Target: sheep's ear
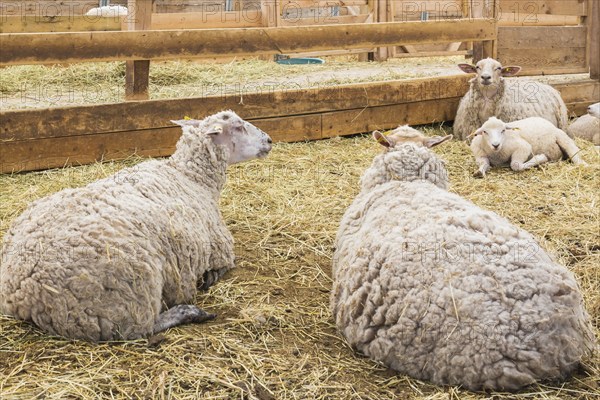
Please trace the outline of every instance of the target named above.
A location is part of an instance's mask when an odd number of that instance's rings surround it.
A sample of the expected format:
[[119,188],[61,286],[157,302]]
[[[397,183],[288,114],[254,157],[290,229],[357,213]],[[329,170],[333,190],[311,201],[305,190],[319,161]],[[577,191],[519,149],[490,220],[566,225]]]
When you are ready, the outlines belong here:
[[519,66],[506,66],[508,67],[503,67],[501,71],[501,75],[504,77],[508,77],[517,75],[521,70],[522,68]]
[[200,125],[201,120],[190,119],[186,118],[186,119],[177,120],[173,120],[169,121],[171,122],[182,127],[186,126],[190,126],[199,127]]
[[482,127],[473,132],[469,135],[468,135],[466,139],[469,139],[476,136],[481,134],[483,132],[483,128]]
[[439,136],[427,137],[424,141],[423,145],[429,148],[430,148],[438,145],[453,138],[453,135],[448,135],[446,136]]
[[211,126],[209,128],[205,133],[208,135],[218,135],[223,133],[223,126],[224,125],[216,123],[218,124],[214,124]]
[[374,139],[379,143],[385,147],[392,147],[392,144],[384,134],[377,130],[372,133]]
[[476,66],[470,65],[471,64],[460,63],[462,64],[458,64],[458,66],[463,72],[468,73],[477,73],[477,71]]

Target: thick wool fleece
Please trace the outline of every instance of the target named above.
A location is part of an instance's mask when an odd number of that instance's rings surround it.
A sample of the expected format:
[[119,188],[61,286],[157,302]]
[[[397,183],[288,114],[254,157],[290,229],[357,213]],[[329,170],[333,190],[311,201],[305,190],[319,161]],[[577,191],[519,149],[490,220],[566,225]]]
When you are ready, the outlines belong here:
[[600,146],[600,119],[588,114],[585,114],[578,118],[569,126],[568,130],[568,134],[573,137],[578,137],[587,140],[591,142],[596,146]]
[[568,123],[567,108],[558,91],[550,86],[536,81],[512,78],[502,78],[497,88],[497,93],[489,99],[482,91],[482,87],[477,77],[470,81],[470,89],[460,101],[454,123],[454,134],[461,139],[465,139],[491,117],[495,116],[507,123],[531,117],[542,117],[564,131],[567,130]]
[[192,302],[204,273],[210,270],[226,271],[234,266],[233,240],[223,221],[218,208],[219,193],[225,182],[227,150],[192,128],[186,126],[173,157],[163,161],[148,161],[78,189],[67,189],[33,203],[14,223],[4,238],[0,271],[0,309],[3,313],[33,322],[42,329],[61,336],[94,341],[139,338],[152,333],[154,322],[160,312],[175,305]]
[[[530,234],[516,227],[503,218],[445,190],[446,171],[440,169],[436,180],[419,170],[429,167],[437,156],[423,148],[403,145],[376,157],[371,168],[364,174],[361,191],[343,217],[337,236],[333,267],[333,288],[330,305],[337,327],[353,347],[367,356],[409,376],[438,384],[461,385],[471,390],[515,390],[541,379],[565,378],[576,369],[582,356],[594,345],[588,316],[582,305],[582,298],[573,274],[553,261]],[[400,158],[404,167],[417,169],[398,174],[396,164],[387,161]],[[403,176],[427,176],[425,180],[396,180]]]

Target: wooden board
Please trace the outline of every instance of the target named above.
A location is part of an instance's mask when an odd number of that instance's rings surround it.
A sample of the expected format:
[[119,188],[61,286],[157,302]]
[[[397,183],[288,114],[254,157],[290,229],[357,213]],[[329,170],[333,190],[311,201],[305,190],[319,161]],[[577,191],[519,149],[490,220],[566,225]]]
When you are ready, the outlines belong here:
[[600,1],[596,1],[591,4],[591,14],[588,20],[590,32],[589,37],[589,45],[590,77],[593,79],[600,79]]
[[532,48],[510,49],[499,49],[497,59],[504,65],[518,65],[524,68],[522,73],[542,75],[555,74],[567,70],[587,71],[586,66],[586,48],[585,47],[561,48]]
[[560,27],[556,26],[544,27],[540,27],[536,26],[532,27],[499,27],[498,34],[498,49],[520,49],[543,48],[557,48],[580,47],[585,47],[587,36],[587,28],[584,26],[572,26]]
[[4,1],[0,2],[0,15],[5,16],[13,15],[24,16],[74,16],[83,15],[92,8],[97,7],[99,3],[97,0],[37,0],[33,1],[29,0],[22,0],[18,1]]
[[581,17],[577,16],[560,15],[538,14],[531,15],[525,14],[511,14],[509,15],[503,14],[498,22],[499,26],[554,26],[576,26],[580,24]]
[[281,117],[295,115],[378,106],[462,96],[468,88],[469,75],[462,74],[454,76],[440,77],[434,80],[430,78],[353,84],[297,90],[266,90],[259,93],[249,93],[225,95],[218,93],[211,95],[208,87],[206,97],[164,100],[137,101],[122,103],[43,109],[0,111],[0,142],[64,136],[71,136],[171,126],[170,119],[180,119],[186,116],[201,118],[224,109],[231,109],[248,119]]
[[209,12],[169,13],[153,13],[150,30],[189,29],[203,29],[226,28],[240,28],[259,27],[263,26],[260,10],[251,10],[244,12],[229,11],[219,12]]
[[[142,156],[165,156],[171,154],[180,135],[180,128],[173,126],[123,130],[118,119],[112,121],[114,128],[122,130],[102,133],[92,131],[73,136],[47,137],[41,136],[37,139],[24,140],[22,135],[9,135],[5,129],[17,131],[27,123],[43,130],[47,124],[59,130],[76,123],[74,109],[88,113],[89,117],[102,106],[86,106],[67,110],[63,109],[53,117],[69,116],[64,111],[69,111],[71,120],[42,119],[43,112],[50,113],[54,110],[28,110],[12,112],[7,121],[5,112],[1,119],[3,137],[8,140],[0,141],[0,173],[34,170],[90,163],[95,161],[126,158],[134,154]],[[325,111],[275,117],[265,117],[270,111],[288,103],[282,102],[285,97],[275,96],[270,103],[262,106],[262,115],[256,107],[254,117],[247,119],[271,135],[275,141],[313,140],[328,137],[366,132],[376,129],[389,129],[401,124],[417,125],[452,119],[463,92],[452,96],[453,90],[446,91],[446,86],[432,86],[428,89],[418,85],[402,93],[381,92],[390,103],[383,105],[374,100],[371,104],[369,95],[354,103],[350,99],[357,96],[356,85],[347,85],[353,87],[347,92],[342,89],[335,100],[334,92],[329,92],[326,100],[330,106],[343,102],[352,108],[341,110],[331,108]],[[571,111],[581,115],[588,105],[600,100],[600,81],[586,80],[579,82],[556,85]],[[178,115],[187,115],[189,105],[182,98]],[[372,85],[373,89],[382,90],[383,81]],[[399,82],[386,82],[392,85],[386,89],[394,88]],[[147,102],[134,102],[131,106],[140,106]],[[468,74],[460,77],[465,85]],[[99,126],[106,122],[101,117],[98,121]],[[356,106],[361,100],[365,105],[361,107]],[[442,95],[450,97],[436,99]],[[14,116],[25,118],[15,120]]]
[[333,112],[323,114],[323,138],[359,133],[370,132],[377,129],[381,130],[394,128],[404,124],[416,125],[453,120],[461,97],[455,97],[446,99],[432,100],[384,106]]
[[0,33],[50,32],[71,32],[94,31],[117,31],[121,30],[121,18],[105,18],[82,16],[68,16],[50,17],[28,16],[2,16],[0,19]]
[[93,61],[106,61],[140,59],[163,59],[201,57],[223,55],[246,55],[272,53],[286,54],[300,52],[340,49],[366,48],[374,46],[391,46],[396,45],[495,39],[496,33],[493,25],[484,20],[455,20],[457,21],[407,22],[291,27],[232,29],[222,30],[218,29],[116,32],[4,34],[0,36],[0,65],[30,64]]
[[570,15],[583,16],[587,15],[587,7],[586,0],[500,0],[499,5],[502,15],[515,14],[519,14],[529,16],[532,18],[536,15],[544,14],[563,15]]

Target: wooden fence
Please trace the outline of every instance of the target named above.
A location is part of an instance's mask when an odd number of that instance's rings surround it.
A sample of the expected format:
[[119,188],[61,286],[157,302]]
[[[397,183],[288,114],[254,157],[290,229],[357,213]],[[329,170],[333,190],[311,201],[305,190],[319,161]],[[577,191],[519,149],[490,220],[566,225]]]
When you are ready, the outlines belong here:
[[[385,82],[366,83],[309,89],[272,91],[168,100],[143,100],[112,104],[0,112],[0,173],[34,170],[89,163],[97,160],[120,159],[135,153],[144,156],[163,156],[171,153],[181,131],[167,121],[187,115],[202,116],[227,108],[231,108],[269,133],[278,141],[310,140],[391,128],[400,124],[420,124],[453,120],[460,97],[467,91],[469,75],[456,76]],[[152,8],[137,8],[137,19],[129,22],[130,31],[0,33],[0,65],[126,60],[129,64],[128,83],[130,98],[147,92],[149,60],[230,55],[252,55],[311,52],[335,49],[394,48],[405,46],[441,43],[474,42],[473,49],[484,56],[502,55],[496,11],[491,14],[494,18],[431,19],[427,21],[268,27],[264,28],[176,30],[146,30]],[[600,19],[598,2],[585,2],[586,14],[576,17],[584,19],[587,38],[586,57],[590,62],[591,78],[573,83],[557,85],[571,112],[581,115],[589,104],[600,100],[599,70],[597,52],[598,23]]]

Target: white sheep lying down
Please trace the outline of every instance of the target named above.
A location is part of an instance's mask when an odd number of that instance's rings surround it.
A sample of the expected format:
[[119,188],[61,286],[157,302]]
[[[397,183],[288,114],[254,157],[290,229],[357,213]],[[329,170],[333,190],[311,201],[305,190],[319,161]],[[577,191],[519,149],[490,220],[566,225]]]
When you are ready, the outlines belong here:
[[542,117],[561,129],[566,131],[568,124],[567,108],[559,92],[551,86],[532,80],[518,78],[510,79],[504,79],[515,75],[522,69],[518,66],[503,66],[491,57],[478,62],[475,66],[467,64],[459,64],[459,68],[466,73],[475,73],[476,75],[470,82],[470,89],[460,101],[454,123],[454,133],[461,139],[465,139],[493,115],[506,122],[510,122],[531,117]]
[[574,164],[585,164],[579,154],[580,150],[572,139],[564,132],[553,125],[545,119],[538,117],[534,117],[508,123],[492,116],[474,133],[475,137],[470,146],[478,165],[478,170],[474,175],[478,177],[484,177],[486,172],[493,166],[510,166],[512,170],[517,171],[525,170],[547,162],[555,162],[565,158],[571,159]]
[[368,357],[411,377],[443,385],[460,385],[471,390],[515,390],[542,379],[564,379],[577,368],[581,359],[594,345],[589,317],[584,308],[581,294],[573,274],[553,260],[531,235],[493,212],[484,210],[448,190],[447,172],[443,162],[427,148],[444,141],[449,137],[426,138],[410,128],[403,126],[386,137],[375,131],[375,138],[389,148],[377,157],[361,178],[361,191],[344,214],[337,235],[333,266],[333,286],[330,305],[337,327],[352,347]]
[[573,137],[578,137],[589,141],[595,144],[596,146],[600,146],[600,103],[596,103],[588,107],[588,114],[583,115],[575,120],[569,127],[567,132]]
[[0,274],[0,312],[34,323],[44,330],[64,337],[97,341],[140,338],[183,323],[204,321],[215,317],[192,305],[198,287],[206,289],[234,265],[233,239],[219,213],[218,202],[225,181],[227,165],[267,155],[271,148],[270,137],[229,110],[201,120],[172,121],[183,126],[183,134],[173,155],[169,159],[148,161],[78,189],[67,189],[33,202],[14,222],[3,240]]

